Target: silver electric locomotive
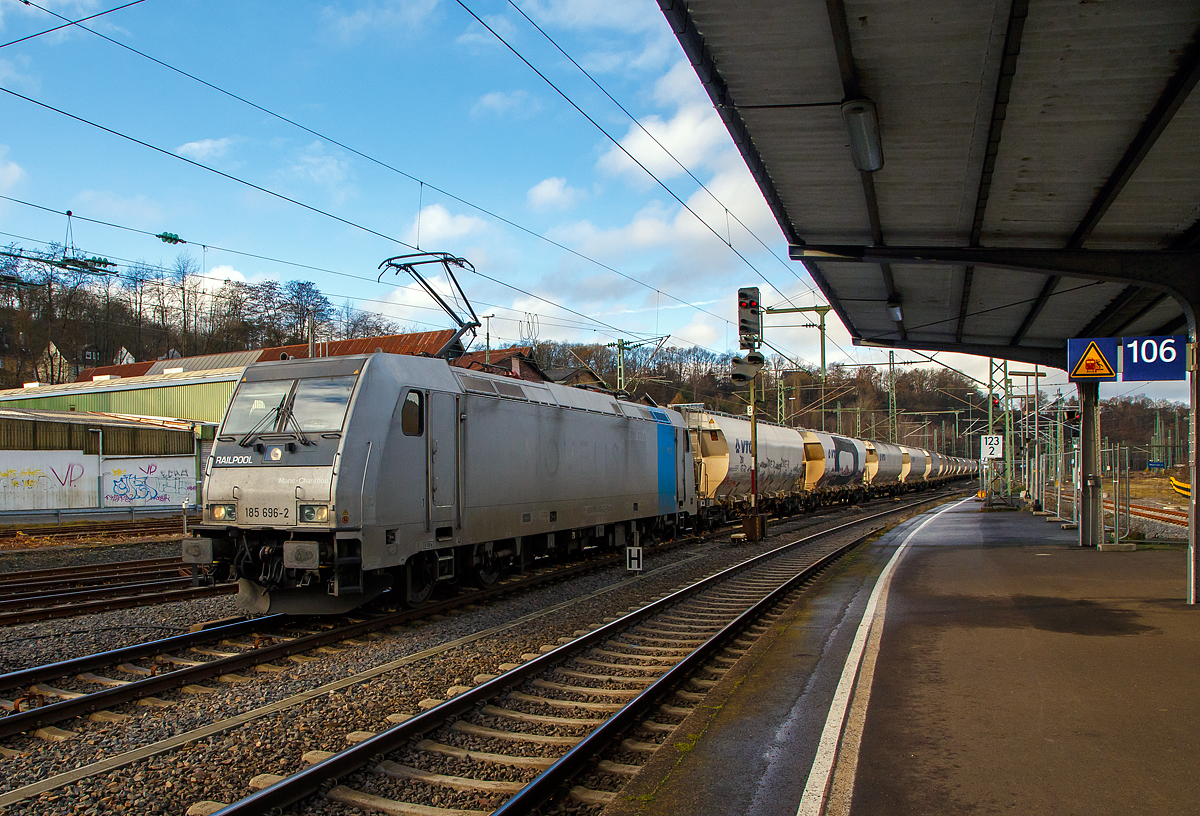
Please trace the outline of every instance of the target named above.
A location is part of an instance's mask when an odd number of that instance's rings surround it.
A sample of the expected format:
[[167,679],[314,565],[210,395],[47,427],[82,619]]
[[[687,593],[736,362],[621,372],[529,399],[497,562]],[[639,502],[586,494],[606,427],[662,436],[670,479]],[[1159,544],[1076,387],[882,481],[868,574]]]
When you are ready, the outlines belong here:
[[206,465],[202,525],[184,545],[184,559],[239,580],[239,605],[250,611],[342,613],[390,589],[412,605],[424,601],[438,582],[493,583],[504,568],[547,554],[568,554],[593,545],[616,547],[641,538],[670,537],[697,509],[689,434],[679,413],[624,401],[601,393],[458,369],[439,358],[378,354],[259,363],[248,367],[231,401]]

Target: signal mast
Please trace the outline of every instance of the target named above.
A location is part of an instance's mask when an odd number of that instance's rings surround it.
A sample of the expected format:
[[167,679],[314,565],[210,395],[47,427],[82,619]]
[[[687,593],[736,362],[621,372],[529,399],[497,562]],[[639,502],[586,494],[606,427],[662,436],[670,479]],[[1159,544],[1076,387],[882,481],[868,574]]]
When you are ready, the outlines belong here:
[[758,350],[762,340],[763,326],[759,287],[744,287],[738,290],[738,331],[740,348],[748,351],[744,358],[735,356],[732,360],[731,379],[735,382],[750,382],[749,414],[751,425],[751,470],[750,515],[744,519],[744,530],[748,540],[759,541],[765,534],[765,516],[758,512],[757,493],[757,434],[755,381],[765,362],[765,358]]

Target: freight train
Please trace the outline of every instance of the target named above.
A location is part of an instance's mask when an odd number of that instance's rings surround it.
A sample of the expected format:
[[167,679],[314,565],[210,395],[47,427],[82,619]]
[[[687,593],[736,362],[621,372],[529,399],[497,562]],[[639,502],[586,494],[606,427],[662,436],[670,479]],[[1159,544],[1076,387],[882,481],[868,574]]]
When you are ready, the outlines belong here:
[[[386,592],[412,606],[426,601],[438,583],[494,584],[505,569],[525,566],[544,556],[571,556],[593,547],[611,548],[672,538],[681,530],[735,516],[746,509],[750,488],[750,424],[748,419],[687,406],[681,411],[631,402],[603,392],[529,381],[453,367],[440,358],[377,354],[259,363],[247,368],[230,403],[205,466],[202,522],[183,544],[184,561],[207,567],[218,580],[237,579],[239,605],[247,611],[316,614],[345,612]],[[759,422],[757,438],[760,510],[784,513],[926,487],[972,472],[972,463],[912,448]]]

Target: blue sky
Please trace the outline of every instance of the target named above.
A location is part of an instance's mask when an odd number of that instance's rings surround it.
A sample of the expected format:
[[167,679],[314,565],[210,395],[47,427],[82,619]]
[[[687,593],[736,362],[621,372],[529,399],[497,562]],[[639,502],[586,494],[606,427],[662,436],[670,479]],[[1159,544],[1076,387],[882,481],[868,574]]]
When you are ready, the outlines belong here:
[[[0,87],[155,146],[155,151],[5,93],[0,99],[0,194],[51,209],[54,214],[0,199],[0,241],[32,248],[66,236],[65,212],[151,233],[176,232],[212,280],[310,279],[338,305],[347,299],[417,330],[447,327],[447,319],[405,280],[374,281],[383,258],[412,251],[397,241],[465,256],[482,274],[459,277],[478,314],[493,313],[492,345],[514,343],[533,332],[543,339],[602,342],[670,334],[675,345],[697,344],[718,352],[735,348],[735,297],[738,286],[759,285],[768,305],[821,303],[802,267],[787,260],[786,242],[653,0],[524,0],[517,5],[665,145],[710,192],[704,190],[509,4],[494,0],[465,0],[468,7],[672,189],[701,218],[694,216],[456,1],[412,0],[270,3],[180,0],[148,0],[87,23],[90,28],[321,134],[316,136],[75,27],[0,48]],[[170,264],[179,250],[145,235],[74,219],[72,238],[81,251],[118,260]],[[15,0],[0,0],[0,44],[58,25],[50,14]],[[782,329],[774,335],[781,350],[808,363],[820,359],[816,330]],[[886,362],[886,353],[853,347],[844,329],[832,326],[829,362]],[[73,20],[123,4],[121,0],[38,3]],[[339,221],[187,163],[182,157],[345,220]],[[942,354],[952,365],[986,381],[987,361]],[[1187,399],[1183,383],[1147,388],[1154,397]],[[1144,390],[1131,382],[1104,387],[1104,396]],[[234,254],[226,249],[318,268],[326,272]],[[1052,393],[1066,375],[1055,371],[1043,387]]]

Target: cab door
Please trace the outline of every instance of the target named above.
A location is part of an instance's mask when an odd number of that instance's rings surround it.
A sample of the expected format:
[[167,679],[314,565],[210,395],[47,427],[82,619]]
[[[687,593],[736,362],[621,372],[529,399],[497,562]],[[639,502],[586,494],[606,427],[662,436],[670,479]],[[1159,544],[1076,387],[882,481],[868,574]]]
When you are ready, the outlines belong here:
[[[458,395],[432,392],[429,399],[428,470],[428,489],[431,526],[439,533],[438,538],[450,538],[457,519],[458,493],[458,412]],[[445,527],[452,528],[443,534]]]

